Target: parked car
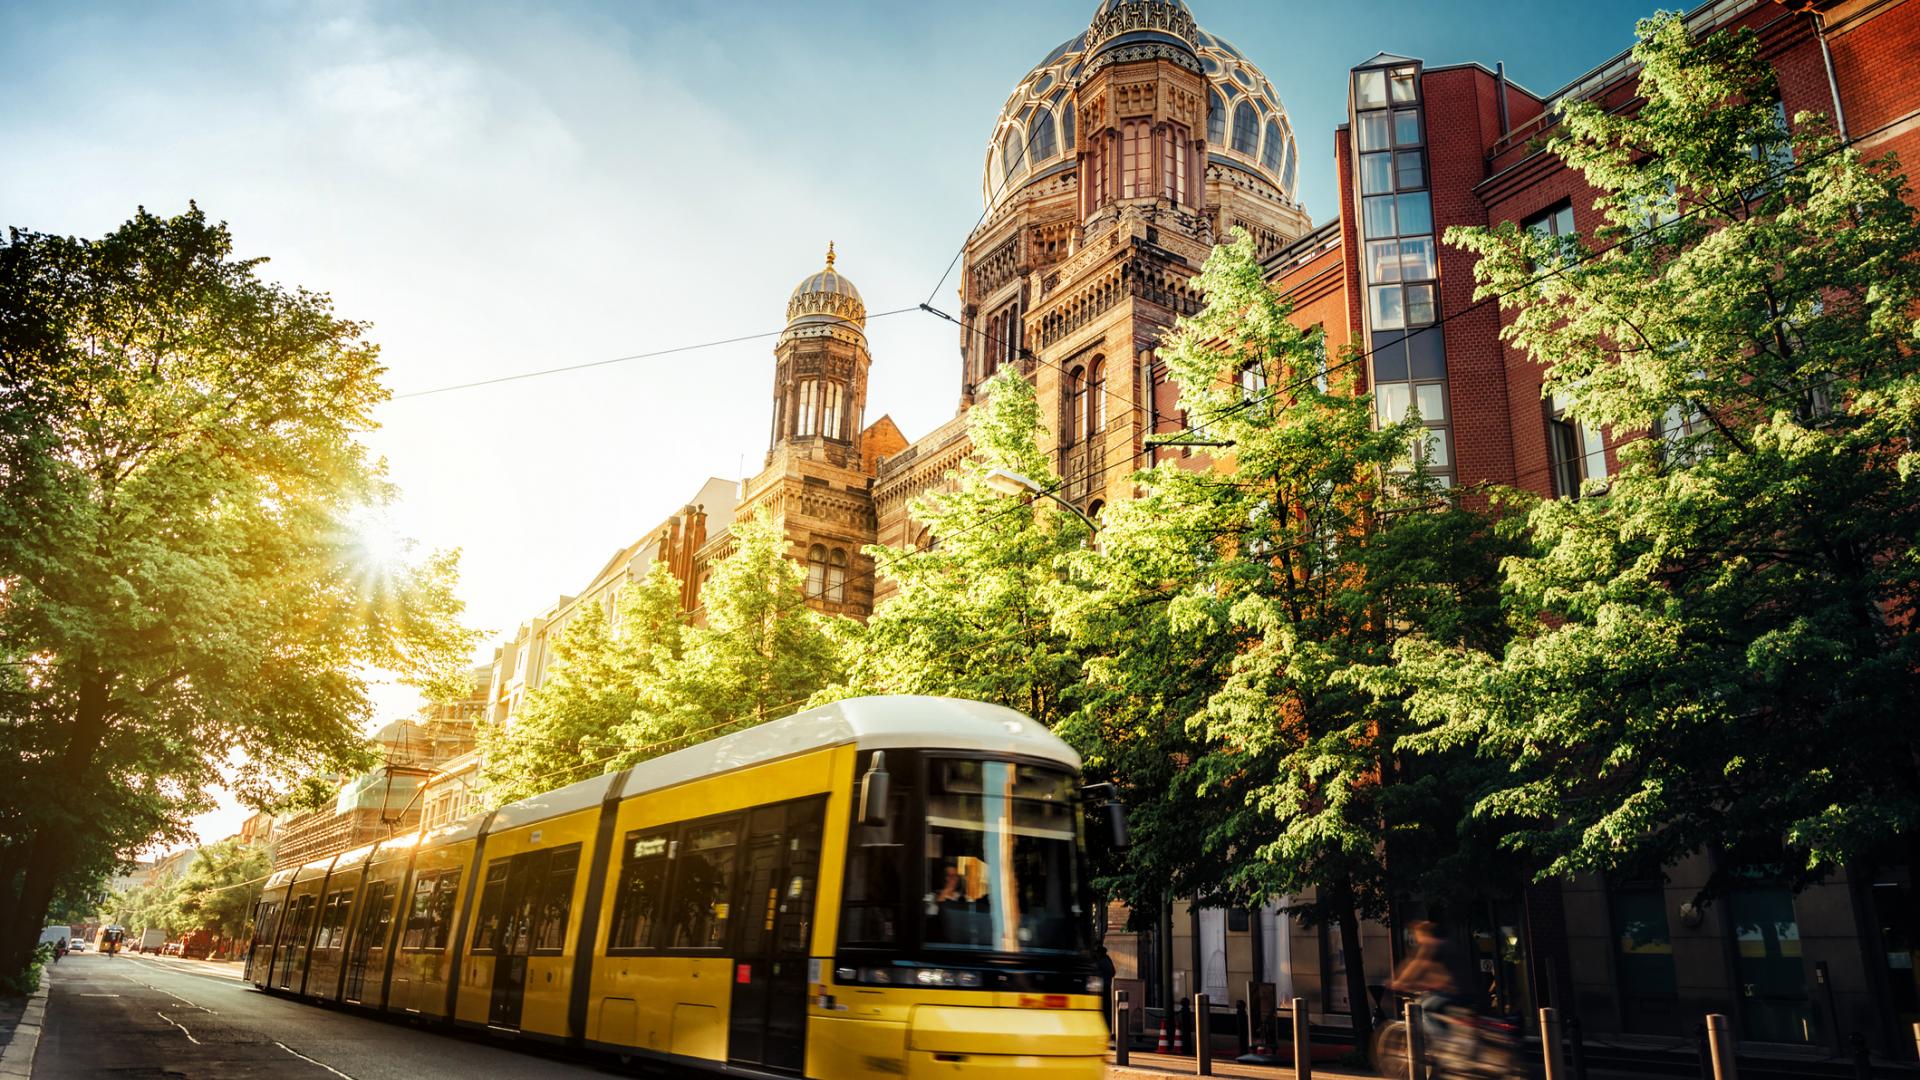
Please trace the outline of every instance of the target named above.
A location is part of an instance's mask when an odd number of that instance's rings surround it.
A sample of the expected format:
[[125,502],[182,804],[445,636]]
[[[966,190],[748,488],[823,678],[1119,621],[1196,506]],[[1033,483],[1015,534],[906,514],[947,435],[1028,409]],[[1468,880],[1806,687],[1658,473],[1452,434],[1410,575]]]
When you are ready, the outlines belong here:
[[169,941],[162,945],[160,951],[161,955],[179,956],[184,954],[184,942],[178,941]]

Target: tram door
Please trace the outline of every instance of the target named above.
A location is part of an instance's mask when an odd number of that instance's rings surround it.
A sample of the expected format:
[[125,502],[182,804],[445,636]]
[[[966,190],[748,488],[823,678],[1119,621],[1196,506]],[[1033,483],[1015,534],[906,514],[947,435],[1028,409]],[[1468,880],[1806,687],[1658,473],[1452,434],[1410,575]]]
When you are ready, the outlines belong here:
[[273,984],[282,989],[297,989],[296,964],[304,966],[306,948],[316,897],[312,895],[304,895],[294,901],[287,920],[286,932],[282,938],[278,977]]
[[377,971],[375,953],[384,958],[390,926],[392,905],[389,895],[391,887],[387,882],[377,881],[368,883],[360,917],[360,924],[349,945],[344,1000],[357,1003],[365,1001],[367,975],[371,966]]
[[497,945],[488,1024],[502,1027],[519,1028],[533,936],[539,886],[546,876],[551,852],[546,849],[514,855],[506,866],[499,941]]
[[798,1074],[804,1067],[808,954],[811,937],[825,798],[815,798],[755,810],[750,817],[741,876],[740,908],[730,1023],[729,1061]]

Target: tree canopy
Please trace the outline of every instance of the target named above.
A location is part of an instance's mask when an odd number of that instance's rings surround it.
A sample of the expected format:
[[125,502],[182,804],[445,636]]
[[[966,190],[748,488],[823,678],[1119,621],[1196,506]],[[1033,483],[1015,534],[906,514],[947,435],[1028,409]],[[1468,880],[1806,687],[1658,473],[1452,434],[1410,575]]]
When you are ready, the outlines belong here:
[[264,281],[259,258],[235,258],[230,233],[196,208],[170,219],[144,212],[97,241],[11,230],[0,250],[0,643],[6,694],[0,701],[0,971],[22,965],[54,894],[78,875],[97,879],[125,850],[180,837],[231,759],[250,763],[230,778],[243,799],[264,803],[303,774],[354,763],[363,752],[369,671],[387,670],[432,687],[457,677],[473,640],[459,625],[453,554],[390,562],[375,558],[363,531],[393,492],[360,440],[386,392],[366,325],[336,316],[326,295]]
[[1547,391],[1615,447],[1619,468],[1601,485],[1535,506],[1527,520],[1532,549],[1507,563],[1504,593],[1519,636],[1505,651],[1411,643],[1401,653],[1426,730],[1409,748],[1469,747],[1509,766],[1482,795],[1477,811],[1536,860],[1541,872],[1658,868],[1705,846],[1804,881],[1874,850],[1920,820],[1914,717],[1920,714],[1919,456],[1913,441],[1920,421],[1920,223],[1895,163],[1864,160],[1809,113],[1782,127],[1774,77],[1750,32],[1691,40],[1679,17],[1663,16],[1640,24],[1641,109],[1611,113],[1595,102],[1571,102],[1550,148],[1599,191],[1591,239],[1550,239],[1510,227],[1450,230],[1449,240],[1479,254],[1480,296],[1502,295],[1507,339],[1544,367]]

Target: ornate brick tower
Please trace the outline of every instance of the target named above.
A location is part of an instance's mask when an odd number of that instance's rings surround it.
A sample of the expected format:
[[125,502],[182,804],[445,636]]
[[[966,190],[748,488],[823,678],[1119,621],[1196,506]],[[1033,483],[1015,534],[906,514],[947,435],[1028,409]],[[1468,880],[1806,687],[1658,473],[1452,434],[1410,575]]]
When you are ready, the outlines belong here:
[[[873,588],[865,546],[875,541],[876,518],[870,485],[875,456],[896,452],[905,444],[888,418],[867,427],[864,419],[870,358],[864,333],[865,307],[853,283],[835,269],[835,253],[829,244],[824,268],[800,281],[787,306],[787,326],[776,343],[770,444],[762,473],[744,482],[736,520],[765,509],[787,534],[794,558],[806,568],[808,601],[819,610],[863,617],[871,612]],[[709,558],[723,557],[727,551],[715,550]]]
[[793,291],[787,309],[788,323],[776,346],[773,423],[767,462],[783,447],[812,458],[842,465],[859,462],[870,355],[864,334],[865,312],[863,301],[851,282],[834,269],[836,256],[830,242],[823,269],[803,280]]

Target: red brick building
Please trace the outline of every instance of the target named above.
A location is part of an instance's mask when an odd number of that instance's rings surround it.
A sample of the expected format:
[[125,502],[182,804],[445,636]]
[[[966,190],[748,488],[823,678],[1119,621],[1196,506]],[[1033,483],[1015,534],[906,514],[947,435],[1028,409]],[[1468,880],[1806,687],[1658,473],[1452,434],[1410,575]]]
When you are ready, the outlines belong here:
[[[1560,102],[1586,97],[1620,110],[1634,107],[1638,75],[1629,55],[1616,56],[1560,90],[1541,95],[1478,63],[1428,67],[1416,58],[1380,54],[1351,69],[1348,121],[1336,131],[1337,217],[1267,259],[1276,287],[1292,297],[1300,324],[1325,326],[1332,356],[1348,341],[1366,352],[1363,378],[1384,417],[1397,420],[1411,401],[1434,432],[1435,467],[1456,485],[1514,484],[1550,497],[1578,496],[1581,481],[1614,469],[1614,451],[1603,436],[1563,420],[1543,394],[1540,368],[1498,339],[1503,317],[1494,303],[1474,303],[1473,255],[1440,242],[1448,226],[1513,223],[1560,233],[1599,226],[1591,188],[1544,148]],[[1727,1012],[1747,1043],[1800,1045],[1809,1053],[1835,1054],[1858,1032],[1877,1050],[1912,1059],[1911,1026],[1920,1016],[1915,947],[1920,908],[1910,864],[1845,875],[1799,894],[1759,882],[1702,911],[1690,902],[1715,865],[1705,852],[1671,869],[1664,881],[1577,879],[1531,888],[1479,911],[1440,913],[1462,947],[1461,966],[1490,1004],[1525,1015],[1546,1004],[1578,1016],[1587,1033],[1666,1040],[1687,1036],[1705,1012]],[[1893,152],[1920,163],[1920,2],[1714,0],[1687,14],[1694,32],[1749,26],[1778,74],[1783,115],[1822,112],[1870,158]],[[1290,952],[1293,988],[1329,1011],[1345,1011],[1320,932],[1295,930]],[[1375,927],[1372,936],[1398,956],[1401,934]],[[1385,973],[1387,956],[1369,957],[1369,983]],[[1397,922],[1429,915],[1416,903]]]

